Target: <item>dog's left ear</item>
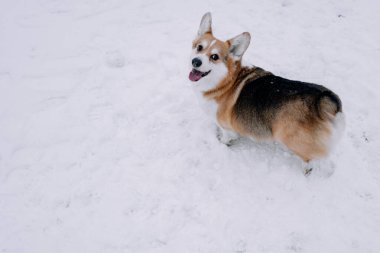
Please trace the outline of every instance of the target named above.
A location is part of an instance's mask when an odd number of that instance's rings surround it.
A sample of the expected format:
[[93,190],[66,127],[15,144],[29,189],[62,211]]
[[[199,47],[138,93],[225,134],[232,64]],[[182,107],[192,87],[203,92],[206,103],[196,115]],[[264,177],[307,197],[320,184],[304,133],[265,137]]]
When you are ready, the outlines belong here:
[[211,29],[212,20],[211,13],[209,12],[207,12],[202,18],[198,32],[198,37],[199,37],[207,33],[213,34],[212,33],[212,27]]
[[251,37],[249,33],[247,32],[245,32],[241,34],[227,41],[227,42],[229,45],[229,53],[233,58],[236,61],[241,60],[242,57],[248,47],[250,43]]

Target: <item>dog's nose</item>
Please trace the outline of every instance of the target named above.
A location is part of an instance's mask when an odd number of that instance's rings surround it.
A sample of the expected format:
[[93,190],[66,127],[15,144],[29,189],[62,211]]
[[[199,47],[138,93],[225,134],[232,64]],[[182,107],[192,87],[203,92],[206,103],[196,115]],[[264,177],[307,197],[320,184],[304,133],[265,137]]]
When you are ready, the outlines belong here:
[[192,61],[193,68],[194,67],[196,68],[199,67],[202,65],[202,61],[198,58],[194,58]]

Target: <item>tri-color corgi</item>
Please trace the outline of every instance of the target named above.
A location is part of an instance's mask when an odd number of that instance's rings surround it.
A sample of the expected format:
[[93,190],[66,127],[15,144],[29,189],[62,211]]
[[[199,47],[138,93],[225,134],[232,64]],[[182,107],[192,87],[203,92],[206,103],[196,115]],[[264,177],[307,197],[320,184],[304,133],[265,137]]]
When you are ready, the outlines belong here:
[[[325,157],[329,154],[332,145],[336,141],[334,137],[339,135],[344,124],[341,101],[339,97],[330,90],[320,85],[290,80],[275,75],[258,67],[246,67],[241,64],[242,57],[250,43],[250,34],[246,32],[226,41],[221,41],[213,36],[211,25],[212,21],[210,12],[203,15],[196,39],[192,43],[191,65],[192,69],[189,75],[193,87],[198,95],[199,101],[204,110],[213,118],[220,129],[219,140],[228,145],[235,139],[241,136],[249,137],[258,140],[272,140],[281,142],[302,159],[307,164],[313,160]],[[304,173],[310,172],[312,168],[308,167]]]

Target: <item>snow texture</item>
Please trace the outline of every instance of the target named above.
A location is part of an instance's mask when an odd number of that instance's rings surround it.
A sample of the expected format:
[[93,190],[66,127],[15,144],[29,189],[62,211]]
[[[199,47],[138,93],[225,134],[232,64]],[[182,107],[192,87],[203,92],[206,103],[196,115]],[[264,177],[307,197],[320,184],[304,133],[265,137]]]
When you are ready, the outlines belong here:
[[[266,253],[293,252],[380,253],[380,82],[380,27],[379,2],[374,0],[319,0],[236,1],[80,0],[2,0],[0,7],[0,253],[24,252],[133,253],[255,252]],[[208,11],[213,13],[213,31],[218,38],[229,39],[245,31],[252,34],[251,44],[243,58],[244,62],[262,67],[284,77],[323,84],[339,94],[342,99],[346,118],[346,131],[330,158],[308,177],[303,176],[299,159],[278,144],[240,140],[229,148],[217,141],[215,128],[197,104],[188,79],[191,43],[197,32],[202,15]]]

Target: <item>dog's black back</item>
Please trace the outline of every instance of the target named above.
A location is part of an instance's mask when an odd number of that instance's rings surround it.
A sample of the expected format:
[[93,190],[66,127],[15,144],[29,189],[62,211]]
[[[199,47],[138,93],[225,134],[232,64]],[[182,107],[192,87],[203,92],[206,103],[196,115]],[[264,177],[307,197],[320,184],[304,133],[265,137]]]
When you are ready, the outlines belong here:
[[251,81],[247,82],[242,89],[234,107],[235,113],[243,122],[248,122],[254,131],[260,135],[266,135],[271,134],[272,121],[276,118],[276,113],[280,112],[282,107],[294,102],[302,102],[306,109],[307,107],[305,119],[318,117],[321,118],[324,114],[321,104],[321,100],[327,100],[333,109],[328,109],[328,112],[334,115],[338,112],[342,111],[341,101],[337,95],[323,86],[315,84],[290,80],[270,74]]

